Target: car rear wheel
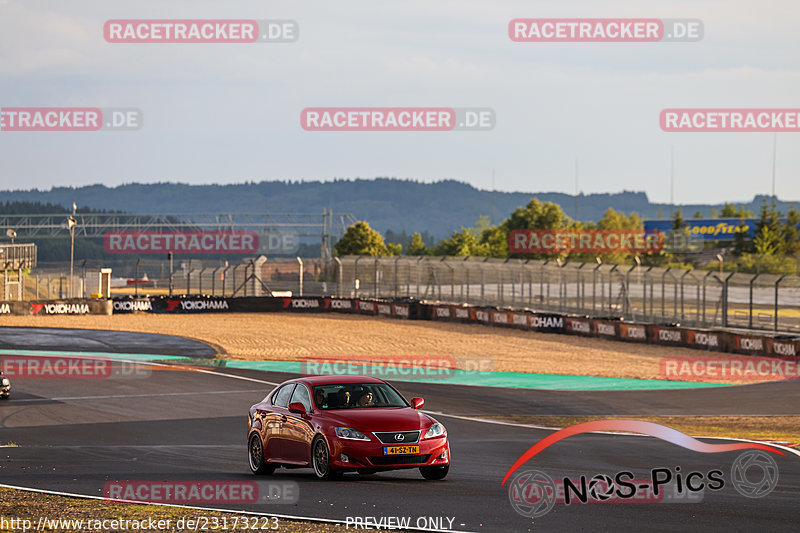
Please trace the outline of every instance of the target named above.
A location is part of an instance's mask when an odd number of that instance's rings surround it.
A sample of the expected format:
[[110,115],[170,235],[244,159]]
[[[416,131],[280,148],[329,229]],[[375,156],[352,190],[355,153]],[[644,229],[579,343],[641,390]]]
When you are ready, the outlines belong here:
[[260,436],[255,432],[250,438],[248,445],[248,460],[251,471],[257,475],[269,475],[273,473],[276,467],[266,462],[263,451],[263,444]]
[[449,464],[444,466],[420,467],[420,471],[423,477],[428,480],[439,480],[444,479],[447,475],[449,471]]
[[331,468],[330,453],[325,439],[321,437],[317,437],[312,444],[312,464],[316,477],[323,480],[335,479],[340,477],[340,473]]

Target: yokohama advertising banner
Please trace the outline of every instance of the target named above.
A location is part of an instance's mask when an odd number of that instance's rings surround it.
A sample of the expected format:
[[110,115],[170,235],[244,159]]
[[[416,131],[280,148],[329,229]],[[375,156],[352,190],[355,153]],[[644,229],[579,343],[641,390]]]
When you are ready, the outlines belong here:
[[256,232],[248,231],[109,231],[104,236],[104,248],[107,253],[116,254],[163,254],[169,252],[177,254],[253,254],[259,251],[259,237]]

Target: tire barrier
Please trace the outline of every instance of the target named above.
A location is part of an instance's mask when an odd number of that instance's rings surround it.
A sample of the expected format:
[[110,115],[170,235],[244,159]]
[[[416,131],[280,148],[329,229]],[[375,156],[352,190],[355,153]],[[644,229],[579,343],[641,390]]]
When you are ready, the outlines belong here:
[[53,315],[111,315],[113,311],[113,304],[111,300],[86,299],[64,299],[60,300],[32,301],[28,302],[13,301],[9,302],[0,302],[0,316],[7,315],[27,316],[32,315],[40,316]]
[[323,297],[235,297],[190,296],[172,297],[159,296],[144,298],[115,298],[112,305],[114,313],[248,313],[271,312],[316,313],[347,313],[399,319],[442,321],[460,323],[469,323],[547,333],[557,333],[664,346],[683,347],[707,351],[778,357],[785,359],[800,360],[800,336],[772,335],[765,333],[686,328],[675,324],[664,325],[626,322],[614,317],[596,318],[530,310],[448,304],[407,299],[390,300]]

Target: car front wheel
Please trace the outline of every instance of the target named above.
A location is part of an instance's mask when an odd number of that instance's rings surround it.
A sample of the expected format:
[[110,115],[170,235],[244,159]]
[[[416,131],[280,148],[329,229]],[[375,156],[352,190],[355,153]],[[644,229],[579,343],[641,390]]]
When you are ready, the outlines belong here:
[[263,444],[259,435],[254,433],[250,438],[248,445],[248,460],[251,471],[257,475],[269,475],[273,473],[276,467],[266,462],[263,451]]
[[316,477],[323,480],[335,479],[340,477],[340,473],[331,468],[330,453],[326,442],[324,438],[318,436],[314,441],[312,445],[312,464]]

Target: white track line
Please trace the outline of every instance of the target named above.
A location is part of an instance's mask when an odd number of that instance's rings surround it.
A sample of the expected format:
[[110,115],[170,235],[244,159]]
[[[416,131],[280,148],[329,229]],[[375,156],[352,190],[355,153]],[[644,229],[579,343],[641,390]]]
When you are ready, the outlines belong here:
[[[517,427],[541,430],[549,430],[556,431],[564,428],[541,426],[505,421],[455,415],[441,412],[429,411],[423,411],[429,414],[448,417],[467,421]],[[746,442],[748,443],[763,444],[769,441],[758,441],[749,439],[729,437],[697,436],[693,438]],[[601,431],[586,432],[591,433],[609,435],[633,436],[640,437],[650,437],[650,436],[637,433]],[[800,457],[800,451],[789,447],[770,443],[769,445],[791,453]]]
[[75,397],[33,398],[14,400],[14,403],[29,402],[66,401],[74,401],[103,399],[136,398],[175,396],[206,395],[217,394],[225,394],[252,393],[256,392],[263,393],[263,389],[256,389],[252,390],[211,391],[182,392],[166,393],[139,394],[123,395],[103,395]]
[[[58,357],[82,359],[96,360],[100,359],[109,361],[113,364],[115,362],[121,362],[159,367],[173,368],[177,365],[146,361],[122,359],[111,359],[103,357],[91,356],[84,356],[73,354],[64,354],[56,356],[52,354],[28,354],[24,357],[40,357],[51,358]],[[220,376],[247,381],[277,386],[279,383],[253,378],[212,371],[199,368],[183,363],[178,363],[177,366],[184,367],[177,371],[195,372],[200,373]],[[157,356],[157,354],[152,355]]]

